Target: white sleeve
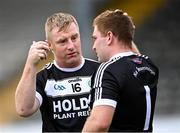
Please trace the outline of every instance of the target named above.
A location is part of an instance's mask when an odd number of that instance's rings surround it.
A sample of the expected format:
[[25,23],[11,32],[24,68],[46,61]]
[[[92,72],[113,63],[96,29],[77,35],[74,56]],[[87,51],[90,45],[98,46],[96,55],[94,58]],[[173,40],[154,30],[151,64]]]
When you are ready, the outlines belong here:
[[109,99],[97,99],[99,100],[95,100],[93,104],[93,107],[101,105],[106,105],[111,106],[115,108],[116,108],[117,102],[113,100]]
[[38,100],[40,104],[40,107],[43,101],[43,99],[40,93],[36,91],[36,97]]

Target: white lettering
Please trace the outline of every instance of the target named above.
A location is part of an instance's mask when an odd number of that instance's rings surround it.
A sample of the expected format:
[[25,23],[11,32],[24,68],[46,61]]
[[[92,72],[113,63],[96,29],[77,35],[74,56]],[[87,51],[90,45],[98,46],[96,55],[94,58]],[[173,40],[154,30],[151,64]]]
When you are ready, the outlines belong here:
[[80,101],[80,103],[81,109],[85,109],[88,108],[89,100],[88,99],[84,97],[85,98],[81,98]]
[[139,72],[145,70],[149,71],[152,75],[155,75],[155,73],[151,68],[147,67],[138,67],[140,68],[136,67],[137,71]]
[[89,100],[88,98],[84,97],[82,98],[78,99],[80,100],[73,99],[71,100],[67,99],[63,100],[53,101],[53,109],[54,113],[68,111],[72,110],[76,111],[77,110],[86,109],[88,108]]
[[61,115],[59,114],[54,114],[54,119],[60,119],[73,118],[75,117],[75,113],[74,112],[72,113],[66,113]]
[[89,116],[89,111],[80,111],[82,112],[78,112],[78,117],[83,116]]
[[80,107],[77,107],[76,104],[75,99],[72,99],[73,110],[80,110]]
[[62,110],[61,109],[61,105],[60,101],[57,101],[57,105],[55,100],[54,102],[53,100],[53,108],[54,112],[61,112]]
[[[72,106],[70,100],[64,100],[62,103],[62,108],[66,111],[67,111],[71,110]],[[66,103],[67,103],[68,104],[66,104]],[[66,106],[67,105],[67,108]]]
[[82,112],[78,112],[78,117],[81,116],[82,116]]
[[137,77],[138,72],[136,71],[132,74],[136,77]]

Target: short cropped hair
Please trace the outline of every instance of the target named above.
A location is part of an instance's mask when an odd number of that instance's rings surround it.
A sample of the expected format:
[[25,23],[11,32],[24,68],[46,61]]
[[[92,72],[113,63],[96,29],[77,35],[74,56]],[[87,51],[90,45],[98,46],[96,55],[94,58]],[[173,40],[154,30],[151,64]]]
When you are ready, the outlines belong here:
[[79,27],[77,21],[74,16],[71,15],[71,14],[59,12],[60,13],[56,13],[47,18],[45,25],[46,38],[48,38],[50,33],[54,27],[59,27],[60,32],[61,30],[65,30],[71,23],[75,23],[79,29]]
[[128,44],[130,44],[134,37],[135,27],[131,18],[127,13],[122,11],[122,10],[117,9],[115,10],[107,10],[102,13],[95,18],[93,22],[93,26],[97,26],[98,30],[100,31],[103,36],[106,36],[108,32],[109,31],[110,31],[117,37],[119,41],[122,41]]

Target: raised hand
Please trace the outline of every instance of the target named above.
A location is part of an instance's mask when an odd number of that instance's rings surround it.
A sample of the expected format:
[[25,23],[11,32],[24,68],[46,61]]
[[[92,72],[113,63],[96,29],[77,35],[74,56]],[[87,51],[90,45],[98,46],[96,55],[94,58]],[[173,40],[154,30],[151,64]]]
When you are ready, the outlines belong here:
[[40,60],[46,59],[48,55],[48,53],[50,50],[50,48],[48,42],[44,41],[36,41],[38,42],[33,41],[33,43],[30,48],[27,60],[27,63],[30,65],[36,65],[38,64]]

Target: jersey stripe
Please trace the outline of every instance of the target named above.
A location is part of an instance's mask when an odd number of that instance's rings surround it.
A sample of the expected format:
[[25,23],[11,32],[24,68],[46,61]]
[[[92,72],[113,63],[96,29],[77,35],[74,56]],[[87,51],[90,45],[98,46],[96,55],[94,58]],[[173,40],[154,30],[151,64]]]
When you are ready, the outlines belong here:
[[99,68],[96,75],[95,80],[94,88],[98,88],[96,92],[97,92],[96,95],[95,100],[99,99],[100,97],[101,99],[102,86],[101,88],[102,81],[101,80],[105,69],[108,65],[109,62],[105,63],[103,63]]
[[148,130],[149,128],[150,121],[151,111],[151,101],[150,92],[150,88],[148,86],[144,86],[146,93],[146,117],[145,121],[144,130]]
[[[99,86],[99,77],[102,72],[103,69],[105,65],[105,63],[102,63],[98,69],[96,74],[95,78],[94,82],[95,80],[93,88],[99,88],[98,84]],[[99,94],[100,92],[99,91],[101,90],[97,89],[95,91],[95,100],[99,98]]]
[[98,90],[96,92],[95,96],[95,100],[100,99],[102,96],[102,89],[101,84],[102,86],[102,80],[105,69],[111,64],[115,62],[119,59],[121,58],[116,58],[114,59],[109,61],[105,63],[102,63],[99,67],[97,71],[95,76],[93,88],[98,88]]
[[[99,79],[99,76],[103,67],[105,64],[106,63],[102,63],[99,67],[96,73],[95,78],[95,79]],[[93,88],[97,87],[98,83],[98,80],[94,80],[94,83]]]

